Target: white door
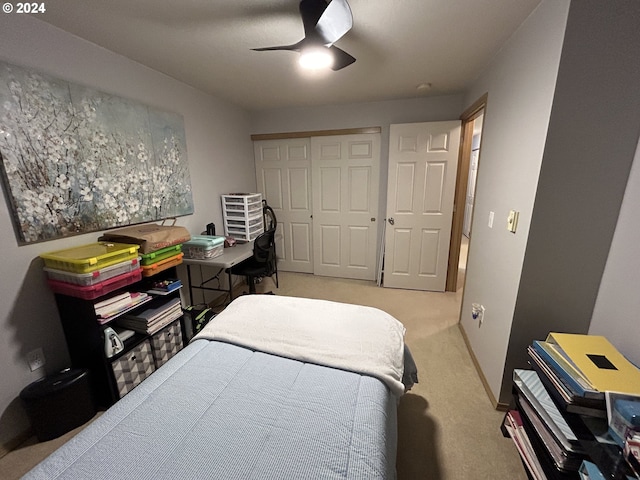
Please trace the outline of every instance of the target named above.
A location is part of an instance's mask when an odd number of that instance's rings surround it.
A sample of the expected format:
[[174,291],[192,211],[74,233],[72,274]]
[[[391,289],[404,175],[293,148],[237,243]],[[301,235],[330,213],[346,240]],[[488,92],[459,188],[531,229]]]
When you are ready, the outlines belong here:
[[378,203],[380,148],[380,133],[315,137],[311,138],[312,160],[314,273],[320,275],[355,279],[374,280],[376,276],[376,259],[378,240]]
[[469,238],[471,233],[471,225],[473,208],[475,197],[475,190],[477,175],[479,151],[478,149],[471,151],[469,172],[465,206],[463,225],[463,234]]
[[312,231],[310,138],[254,141],[254,150],[258,191],[274,210],[278,223],[276,237],[276,248],[279,270],[285,271],[309,273],[313,272],[312,247]]
[[444,291],[446,279],[460,138],[460,121],[422,123],[390,125],[389,166],[387,200],[387,221],[385,231],[385,245],[383,285],[387,287],[437,291]]

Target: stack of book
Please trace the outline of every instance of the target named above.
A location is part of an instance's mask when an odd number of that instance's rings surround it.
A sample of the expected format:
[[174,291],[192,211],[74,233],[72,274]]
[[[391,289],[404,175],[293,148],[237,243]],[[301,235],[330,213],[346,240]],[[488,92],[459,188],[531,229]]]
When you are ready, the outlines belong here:
[[124,292],[101,301],[94,304],[95,313],[98,318],[98,322],[102,324],[106,323],[114,317],[140,304],[150,300],[149,294],[142,292]]
[[152,302],[148,308],[138,310],[134,313],[122,315],[118,320],[119,325],[147,335],[152,335],[182,316],[182,311],[180,298],[173,298],[168,300],[162,299]]
[[603,418],[607,417],[605,395],[606,391],[640,395],[640,370],[631,363],[603,336],[559,333],[551,332],[545,341],[535,341],[528,347],[528,354],[531,360],[531,365],[561,408],[567,412]]

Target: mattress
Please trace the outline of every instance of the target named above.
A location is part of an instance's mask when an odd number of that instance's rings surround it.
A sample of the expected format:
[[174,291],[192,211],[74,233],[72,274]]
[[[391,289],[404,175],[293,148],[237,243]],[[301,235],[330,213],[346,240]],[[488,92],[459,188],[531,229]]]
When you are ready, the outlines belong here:
[[396,431],[396,401],[382,382],[372,377],[284,358],[229,344],[201,339],[192,343],[64,446],[25,476],[29,479],[111,479],[115,478],[146,479],[390,479],[395,477]]

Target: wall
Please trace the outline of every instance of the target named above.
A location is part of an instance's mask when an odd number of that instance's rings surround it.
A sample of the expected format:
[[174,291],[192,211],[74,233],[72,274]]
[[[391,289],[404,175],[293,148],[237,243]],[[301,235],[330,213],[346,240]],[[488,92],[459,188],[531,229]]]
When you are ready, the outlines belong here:
[[[465,96],[465,107],[470,105],[482,95],[488,92],[488,101],[485,113],[475,199],[464,295],[461,311],[461,325],[491,391],[496,399],[499,395],[514,310],[549,120],[569,3],[569,1],[544,1],[520,27]],[[509,209],[520,211],[517,234],[512,234],[505,229]],[[471,303],[482,303],[486,309],[482,329],[471,317]],[[487,226],[490,211],[496,212],[492,229]]]
[[[534,208],[513,320],[502,385],[501,400],[508,401],[511,390],[511,373],[514,368],[527,366],[526,347],[535,339],[544,339],[549,331],[587,333],[601,282],[640,133],[640,95],[636,87],[640,84],[640,63],[636,61],[640,45],[640,3],[635,0],[619,0],[604,3],[598,0],[582,0],[571,3]],[[610,318],[611,328],[617,324],[617,319]],[[635,327],[635,337],[640,329]]]
[[[255,189],[255,175],[248,112],[200,92],[175,80],[57,29],[30,16],[22,15],[0,15],[0,22],[0,60],[22,66],[35,68],[50,75],[144,103],[156,108],[178,113],[184,116],[188,156],[196,214],[178,219],[178,224],[186,226],[192,233],[200,233],[211,220],[222,229],[222,217],[219,194],[231,191],[249,191]],[[28,423],[17,396],[22,388],[42,375],[42,371],[30,372],[25,359],[27,352],[42,346],[47,361],[46,370],[51,372],[68,365],[68,355],[53,296],[46,285],[38,254],[96,241],[100,232],[18,248],[7,203],[2,201],[0,205],[0,243],[3,247],[3,260],[0,266],[3,280],[0,284],[0,370],[0,447],[28,428]]]
[[640,310],[640,296],[637,291],[640,284],[640,254],[638,254],[638,240],[640,236],[640,216],[637,211],[640,204],[640,143],[638,143],[633,164],[629,178],[613,239],[595,305],[588,334],[604,335],[622,352],[626,354],[629,360],[640,366],[640,350],[637,345],[640,335],[638,317]]
[[[265,110],[253,112],[252,119],[252,133],[278,133],[372,127],[381,127],[381,152],[378,217],[384,218],[386,209],[386,201],[388,170],[389,138],[389,124],[453,120],[458,119],[463,108],[463,95],[443,96],[353,104],[312,107],[288,108]],[[379,242],[385,225],[381,221],[378,225]]]

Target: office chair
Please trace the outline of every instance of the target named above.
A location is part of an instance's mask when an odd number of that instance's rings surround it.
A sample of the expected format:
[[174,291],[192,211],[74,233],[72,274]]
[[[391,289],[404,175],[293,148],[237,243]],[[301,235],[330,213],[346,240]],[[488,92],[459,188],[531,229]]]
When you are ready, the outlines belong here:
[[[235,275],[245,276],[249,287],[249,294],[256,294],[255,279],[261,277],[272,277],[274,274],[276,278],[276,288],[278,285],[277,260],[275,250],[275,229],[271,229],[259,235],[254,241],[253,256],[246,260],[230,268],[231,273]],[[266,292],[270,295],[274,292]]]

